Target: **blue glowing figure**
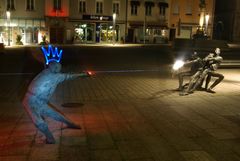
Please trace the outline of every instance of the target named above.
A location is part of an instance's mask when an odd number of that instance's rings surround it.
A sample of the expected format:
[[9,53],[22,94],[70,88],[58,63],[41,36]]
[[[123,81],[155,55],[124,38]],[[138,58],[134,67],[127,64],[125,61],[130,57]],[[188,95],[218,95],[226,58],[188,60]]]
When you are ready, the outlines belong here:
[[49,117],[55,120],[62,122],[66,124],[68,128],[73,128],[80,129],[80,126],[75,124],[67,118],[61,113],[57,111],[50,107],[49,102],[50,99],[58,85],[60,83],[65,82],[63,81],[74,79],[80,77],[86,77],[91,75],[87,72],[85,72],[77,74],[73,74],[61,73],[61,64],[56,61],[50,61],[47,68],[45,69],[34,78],[30,84],[23,100],[23,105],[25,109],[31,118],[34,124],[46,137],[46,143],[53,144],[55,143],[55,139],[50,131],[46,122],[43,117]]
[[42,46],[41,48],[44,55],[46,61],[46,65],[48,65],[50,62],[55,61],[59,63],[61,61],[62,55],[62,50],[59,51],[59,54],[58,52],[58,48],[56,47],[51,46],[53,45],[48,45],[48,49],[46,49]]

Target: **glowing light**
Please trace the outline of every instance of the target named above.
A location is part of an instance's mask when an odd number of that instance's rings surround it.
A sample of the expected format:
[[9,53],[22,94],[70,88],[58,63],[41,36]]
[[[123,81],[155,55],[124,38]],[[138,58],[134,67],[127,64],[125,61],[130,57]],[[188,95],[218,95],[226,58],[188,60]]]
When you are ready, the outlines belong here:
[[116,18],[116,13],[114,13],[113,16],[113,20],[117,19]]
[[87,74],[91,76],[92,75],[94,75],[94,72],[90,71],[87,71]]
[[43,36],[41,32],[38,32],[38,42],[42,42],[43,40],[42,41],[42,36]]
[[206,23],[207,24],[208,24],[209,18],[210,17],[208,13],[205,17]]
[[88,27],[87,26],[87,24],[80,25],[84,28]]
[[61,60],[62,54],[62,50],[59,51],[59,53],[58,53],[58,49],[56,46],[55,48],[51,46],[53,45],[48,45],[48,49],[46,49],[42,46],[41,48],[44,55],[45,56],[46,64],[47,66],[50,62],[54,61],[59,63]]
[[7,19],[10,19],[11,13],[12,12],[8,11],[6,13]]
[[199,26],[202,28],[203,27],[204,19],[204,15],[205,14],[201,13],[199,22]]
[[175,70],[177,70],[181,68],[182,66],[183,68],[184,62],[182,60],[178,60],[174,63],[173,68]]

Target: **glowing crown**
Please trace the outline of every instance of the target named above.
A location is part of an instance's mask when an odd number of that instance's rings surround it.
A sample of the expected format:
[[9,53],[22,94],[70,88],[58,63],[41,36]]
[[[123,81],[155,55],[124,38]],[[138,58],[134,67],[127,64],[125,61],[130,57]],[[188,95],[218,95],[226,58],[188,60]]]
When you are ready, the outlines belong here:
[[62,55],[62,51],[61,49],[58,53],[58,48],[56,47],[51,46],[53,45],[48,45],[48,48],[46,49],[42,46],[41,48],[44,55],[46,61],[46,65],[47,65],[51,62],[54,61],[59,63],[61,60]]

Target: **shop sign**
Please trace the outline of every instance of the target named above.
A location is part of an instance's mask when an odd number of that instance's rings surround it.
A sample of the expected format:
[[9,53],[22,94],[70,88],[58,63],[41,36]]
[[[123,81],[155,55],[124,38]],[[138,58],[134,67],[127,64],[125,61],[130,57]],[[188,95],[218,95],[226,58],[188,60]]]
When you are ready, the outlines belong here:
[[94,15],[83,15],[83,20],[92,20],[107,21],[112,21],[113,19],[113,17],[112,16],[108,16]]

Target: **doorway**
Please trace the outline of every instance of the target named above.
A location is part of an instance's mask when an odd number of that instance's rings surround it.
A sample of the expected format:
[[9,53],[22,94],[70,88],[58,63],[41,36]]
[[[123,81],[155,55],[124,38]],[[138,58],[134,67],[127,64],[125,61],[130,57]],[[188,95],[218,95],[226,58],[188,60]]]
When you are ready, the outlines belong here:
[[64,28],[60,27],[51,27],[50,30],[50,43],[59,44],[63,44],[64,36]]

